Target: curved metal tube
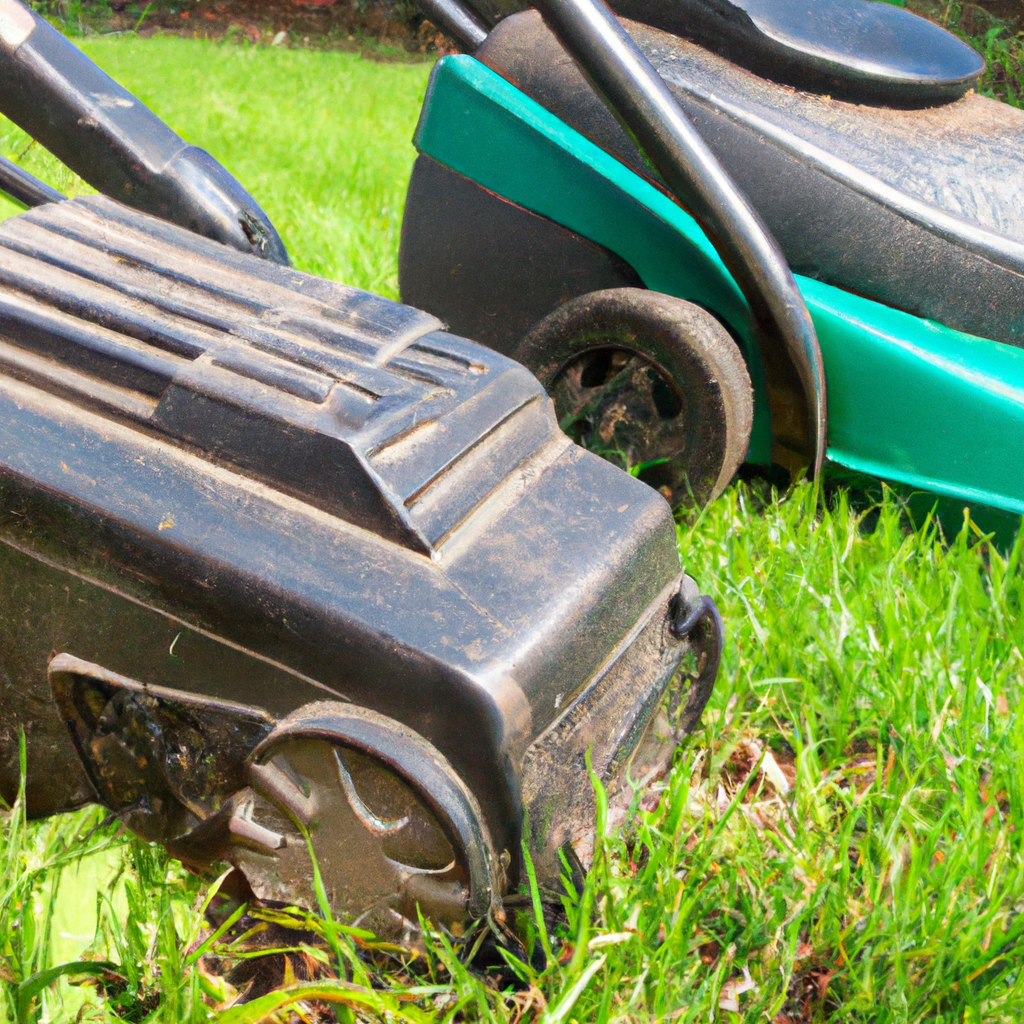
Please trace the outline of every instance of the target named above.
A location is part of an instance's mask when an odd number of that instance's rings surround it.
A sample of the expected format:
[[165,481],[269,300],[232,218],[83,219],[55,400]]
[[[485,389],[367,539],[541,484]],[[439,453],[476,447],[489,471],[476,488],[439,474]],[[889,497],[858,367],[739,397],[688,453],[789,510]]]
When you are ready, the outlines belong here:
[[814,326],[783,254],[753,208],[701,138],[654,69],[603,0],[536,0],[537,8],[564,47],[667,185],[699,222],[750,304],[762,336],[781,341],[797,371],[808,404],[806,432],[811,448],[806,454],[817,475],[825,453],[826,400],[822,360]]
[[425,17],[462,45],[465,52],[472,54],[487,37],[488,29],[476,14],[458,0],[419,0],[418,6]]
[[[672,635],[680,639],[690,639],[694,650],[698,655],[699,672],[690,687],[685,707],[680,712],[677,721],[677,736],[688,735],[696,729],[715,686],[724,645],[724,629],[720,613],[713,599],[707,595],[700,595],[695,582],[685,575],[668,628]],[[686,599],[688,590],[699,594],[692,603]]]
[[97,190],[121,202],[248,253],[285,265],[289,262],[285,246],[265,213],[232,175],[205,152],[185,142],[142,103],[112,79],[40,17],[16,0],[0,0],[0,110]]
[[16,202],[28,208],[39,206],[47,203],[64,201],[67,197],[57,190],[48,185],[12,161],[4,157],[0,157],[0,190]]

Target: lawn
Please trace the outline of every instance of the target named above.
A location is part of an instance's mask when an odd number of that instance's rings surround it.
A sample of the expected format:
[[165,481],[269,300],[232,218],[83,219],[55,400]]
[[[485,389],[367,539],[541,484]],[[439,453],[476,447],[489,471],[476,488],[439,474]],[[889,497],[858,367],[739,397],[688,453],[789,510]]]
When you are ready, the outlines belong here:
[[[640,813],[631,832],[610,838],[583,893],[551,935],[531,934],[556,952],[539,977],[526,970],[519,992],[503,991],[465,969],[439,939],[415,960],[341,946],[354,987],[332,989],[340,1019],[401,1020],[772,1022],[1019,1021],[1024,1015],[1024,775],[1022,543],[1000,552],[969,524],[946,538],[928,521],[912,524],[893,497],[869,508],[803,485],[784,497],[738,483],[678,537],[684,565],[719,602],[728,630],[724,666],[703,730],[681,750],[657,810]],[[193,142],[210,150],[250,188],[280,228],[297,266],[394,296],[401,203],[413,153],[409,142],[430,69],[424,65],[378,65],[349,54],[253,49],[182,40],[88,39],[87,52]],[[187,877],[159,851],[120,835],[94,811],[27,825],[16,809],[7,814],[0,844],[0,974],[7,1017],[21,1021],[206,1021],[230,992],[196,963],[207,882]],[[63,189],[80,187],[9,126],[1,146]],[[85,959],[111,962],[93,984],[81,974],[38,975],[50,966]]]
[[[140,39],[108,37],[76,40],[89,55],[188,140],[215,155],[257,198],[283,236],[298,269],[341,280],[397,299],[397,248],[405,190],[414,154],[411,139],[431,68],[428,63],[380,65],[349,54],[226,45],[166,38]],[[76,193],[85,187],[23,133],[1,119],[0,150],[66,192]],[[4,214],[18,209],[1,199]]]

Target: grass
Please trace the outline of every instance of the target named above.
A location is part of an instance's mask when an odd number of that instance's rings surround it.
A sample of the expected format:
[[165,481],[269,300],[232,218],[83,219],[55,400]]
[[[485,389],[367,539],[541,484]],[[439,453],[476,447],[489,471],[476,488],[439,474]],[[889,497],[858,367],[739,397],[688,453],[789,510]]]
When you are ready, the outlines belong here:
[[[550,936],[542,919],[525,921],[534,938],[557,951],[542,975],[521,966],[522,989],[505,992],[468,971],[440,937],[414,961],[367,948],[364,939],[332,932],[351,981],[289,986],[269,999],[284,1014],[288,999],[311,1021],[324,1001],[344,1020],[618,1021],[935,1022],[1019,1021],[1024,1014],[1024,774],[1022,541],[1001,554],[969,525],[945,541],[930,521],[914,525],[892,495],[864,511],[805,485],[782,497],[737,483],[679,538],[684,565],[719,602],[729,630],[724,666],[704,729],[681,750],[659,806],[601,848],[588,885]],[[87,51],[187,137],[214,153],[246,182],[283,231],[298,266],[394,295],[397,230],[412,151],[408,142],[425,84],[425,67],[366,64],[353,55],[253,50],[176,40],[89,40]],[[206,1021],[245,1024],[270,1005],[218,1011],[229,991],[194,963],[209,883],[188,877],[157,849],[122,836],[93,810],[45,822],[25,823],[16,804],[0,831],[0,1014],[19,1021]],[[34,149],[23,158],[61,188],[79,188]],[[99,974],[46,975],[48,967],[83,960],[110,962]],[[26,141],[10,126],[1,137],[4,152],[20,154]]]
[[1014,12],[1017,20],[1011,23],[998,16],[1012,11],[1013,0],[980,0],[976,3],[959,0],[886,0],[898,6],[903,6],[941,25],[960,37],[984,56],[987,68],[977,88],[981,94],[1007,102],[1017,107],[1024,106],[1024,31],[1019,31],[1024,25],[1020,20],[1020,9]]
[[[95,37],[78,42],[107,72],[130,89],[189,142],[208,150],[245,184],[279,229],[298,269],[336,279],[397,299],[397,247],[405,192],[414,154],[411,140],[430,70],[430,64],[382,65],[360,59],[358,55],[218,44],[159,37],[147,40]],[[21,131],[2,121],[0,150],[67,193],[89,190]],[[15,206],[1,199],[0,213],[17,213]]]

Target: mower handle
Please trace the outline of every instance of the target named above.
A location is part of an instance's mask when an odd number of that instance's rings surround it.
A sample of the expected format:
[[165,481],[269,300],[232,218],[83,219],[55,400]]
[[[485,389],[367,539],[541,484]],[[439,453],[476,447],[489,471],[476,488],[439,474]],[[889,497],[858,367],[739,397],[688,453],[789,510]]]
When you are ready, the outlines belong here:
[[[768,358],[775,350],[772,342],[781,343],[797,375],[807,405],[804,432],[807,442],[806,457],[816,476],[822,465],[826,443],[826,392],[821,353],[813,323],[783,253],[755,210],[694,128],[658,73],[603,0],[532,0],[542,17],[649,163],[698,222],[749,302],[761,338],[768,343]],[[474,10],[460,0],[418,0],[423,13],[450,34],[471,54],[479,47],[488,32]]]
[[[177,224],[199,234],[287,266],[288,252],[267,216],[239,183],[205,151],[187,144],[142,103],[112,79],[39,16],[17,0],[0,0],[0,110],[97,190],[129,206]],[[30,175],[19,177],[7,166],[0,168],[0,188],[25,206],[61,199],[60,193],[36,188]]]
[[783,253],[753,207],[699,135],[659,75],[603,0],[534,0],[540,14],[658,174],[698,222],[746,297],[762,335],[780,340],[796,370],[808,405],[806,431],[811,448],[807,453],[816,476],[824,459],[826,414],[825,385],[821,354],[813,323]]
[[0,190],[20,205],[30,208],[48,203],[64,201],[67,197],[58,191],[40,180],[6,157],[0,157]]
[[459,0],[419,0],[418,5],[422,14],[431,22],[458,42],[467,53],[473,53],[486,38],[490,31],[477,14]]

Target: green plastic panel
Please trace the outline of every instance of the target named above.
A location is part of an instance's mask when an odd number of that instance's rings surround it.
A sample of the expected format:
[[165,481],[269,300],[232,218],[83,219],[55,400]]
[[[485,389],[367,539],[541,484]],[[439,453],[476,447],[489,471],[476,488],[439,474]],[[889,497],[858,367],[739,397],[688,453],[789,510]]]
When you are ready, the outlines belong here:
[[[811,279],[797,278],[818,332],[826,373],[828,412],[828,459],[852,470],[968,502],[1024,513],[1024,351],[945,328]],[[456,56],[442,59],[435,67],[415,140],[420,151],[497,194],[601,244],[628,261],[649,288],[696,302],[727,320],[744,346],[755,387],[755,421],[749,460],[767,463],[770,449],[770,425],[750,312],[740,290],[694,219],[666,195],[613,158],[472,57]]]
[[552,220],[612,250],[633,267],[649,289],[690,300],[713,311],[726,320],[743,345],[755,391],[755,416],[748,459],[761,465],[770,462],[771,438],[763,375],[748,306],[740,290],[695,221],[672,200],[470,56],[445,57],[435,66],[415,139],[418,150],[508,200]]
[[828,455],[831,460],[861,473],[1024,515],[1024,350],[966,335],[811,280],[800,279],[800,285],[820,335],[828,392]]

